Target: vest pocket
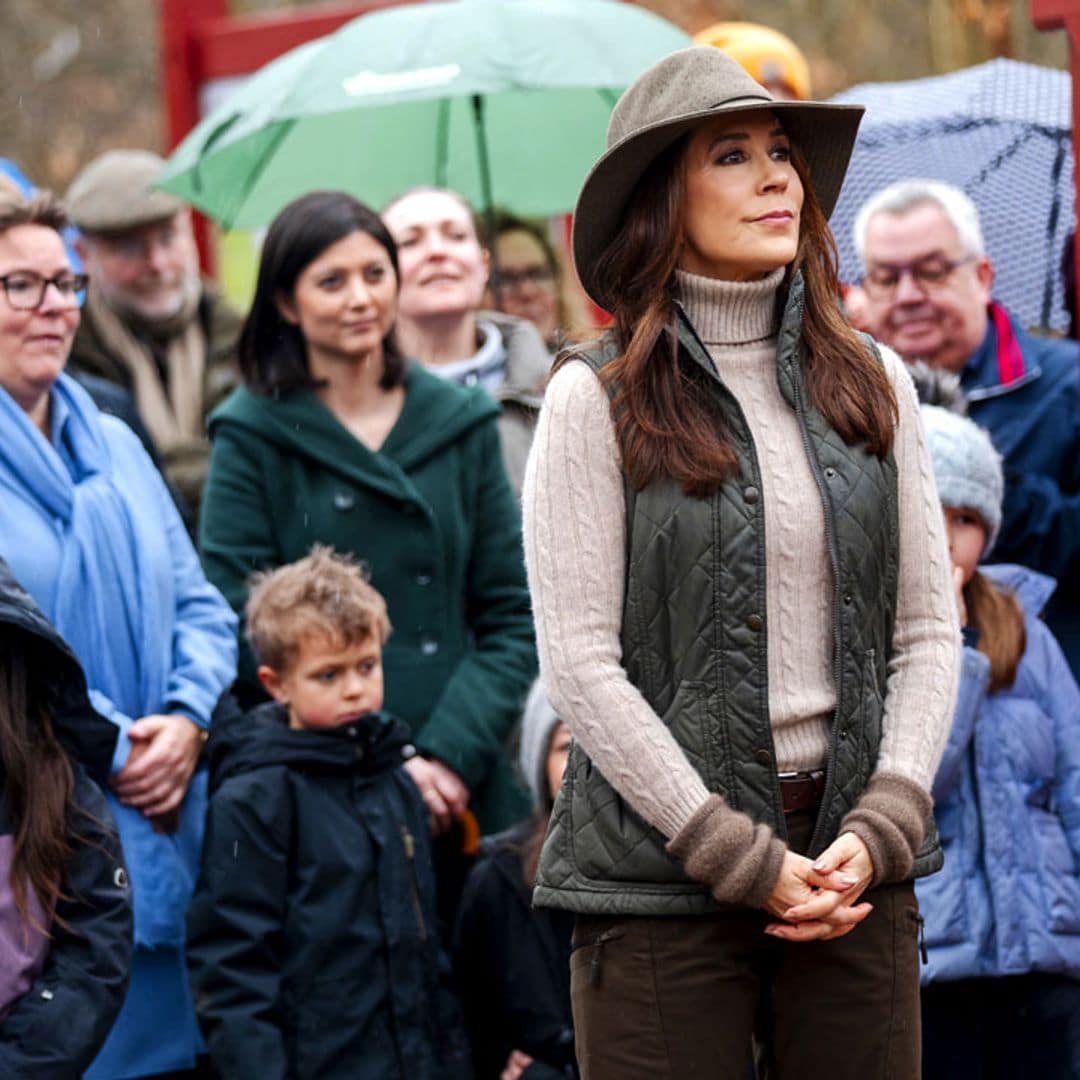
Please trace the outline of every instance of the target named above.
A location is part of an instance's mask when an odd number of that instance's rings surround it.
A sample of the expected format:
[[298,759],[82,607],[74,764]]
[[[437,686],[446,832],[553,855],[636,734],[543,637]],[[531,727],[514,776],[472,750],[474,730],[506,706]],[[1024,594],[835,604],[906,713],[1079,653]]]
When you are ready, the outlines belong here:
[[876,649],[869,649],[863,654],[862,665],[860,715],[860,729],[858,736],[859,765],[864,776],[869,777],[875,768],[880,745],[883,710],[883,676],[879,678]]
[[[590,879],[656,885],[676,885],[699,891],[701,887],[686,876],[677,860],[666,854],[664,837],[640,818],[583,753],[570,763],[572,781],[570,787],[571,830],[574,858],[580,873]],[[670,706],[662,718],[700,773],[703,758],[700,748],[707,736],[708,710],[708,686],[699,682],[684,682],[680,686]],[[692,733],[698,741],[698,752],[686,745],[686,737]]]

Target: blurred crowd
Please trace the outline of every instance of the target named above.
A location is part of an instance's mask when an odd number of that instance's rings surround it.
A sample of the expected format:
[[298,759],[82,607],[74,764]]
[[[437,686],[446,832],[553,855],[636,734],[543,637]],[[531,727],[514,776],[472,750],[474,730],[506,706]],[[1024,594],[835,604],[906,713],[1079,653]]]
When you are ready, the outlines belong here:
[[[532,904],[533,884],[572,738],[541,686],[522,538],[521,498],[553,358],[602,333],[608,319],[584,294],[567,253],[566,225],[499,212],[482,220],[456,191],[417,187],[374,209],[341,192],[315,190],[282,209],[264,237],[251,309],[235,312],[200,270],[189,207],[153,185],[165,163],[153,152],[111,150],[85,165],[62,198],[0,174],[0,987],[0,1073],[6,1076],[456,1077],[538,1080],[578,1077],[570,986],[572,913]],[[923,435],[947,527],[964,646],[959,701],[932,791],[945,868],[917,882],[924,929],[923,1066],[926,1077],[1009,1076],[1045,1060],[1044,1076],[1074,1076],[1080,1057],[1080,354],[1074,340],[1022,325],[997,299],[977,207],[963,191],[935,180],[901,176],[862,205],[853,233],[863,272],[837,299],[849,321],[908,364],[923,405]],[[698,39],[731,55],[778,100],[811,100],[809,65],[791,39],[764,26],[724,22]]]

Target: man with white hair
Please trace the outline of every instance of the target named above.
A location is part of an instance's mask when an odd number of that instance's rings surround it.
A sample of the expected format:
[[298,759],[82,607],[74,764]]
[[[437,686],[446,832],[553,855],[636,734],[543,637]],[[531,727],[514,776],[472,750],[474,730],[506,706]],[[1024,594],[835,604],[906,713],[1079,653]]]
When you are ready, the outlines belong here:
[[91,161],[74,180],[67,193],[68,211],[81,233],[76,245],[90,278],[90,288],[69,362],[72,369],[117,383],[132,394],[140,420],[148,430],[165,472],[192,510],[196,511],[209,460],[204,417],[238,381],[232,358],[241,320],[201,278],[189,210],[175,197],[151,187],[165,164],[159,156],[144,150],[112,150]]
[[1080,675],[1080,396],[1078,389],[1078,347],[1075,342],[1029,336],[991,295],[994,273],[986,253],[977,209],[960,189],[934,180],[906,179],[879,191],[862,206],[855,220],[854,241],[863,263],[864,327],[909,362],[920,361],[958,374],[971,417],[989,432],[1005,463],[1006,491],[1003,526],[994,560],[1017,562],[1057,577],[1058,589],[1047,610],[1047,620],[1065,650],[1074,672]]

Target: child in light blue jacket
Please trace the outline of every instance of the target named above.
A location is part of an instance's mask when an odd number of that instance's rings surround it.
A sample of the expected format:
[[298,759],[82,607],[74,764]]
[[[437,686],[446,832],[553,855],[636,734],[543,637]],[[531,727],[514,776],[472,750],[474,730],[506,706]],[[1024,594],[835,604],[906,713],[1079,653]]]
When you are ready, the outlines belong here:
[[923,976],[924,1076],[926,1080],[1023,1076],[1080,1077],[1080,692],[1058,644],[1038,616],[1054,588],[1053,580],[1019,566],[977,566],[991,548],[1000,526],[1003,483],[1001,461],[987,434],[966,418],[933,406],[923,406],[923,419],[945,518],[965,639],[961,686],[953,727],[934,785],[935,812],[946,857],[944,871],[916,883],[930,959]]

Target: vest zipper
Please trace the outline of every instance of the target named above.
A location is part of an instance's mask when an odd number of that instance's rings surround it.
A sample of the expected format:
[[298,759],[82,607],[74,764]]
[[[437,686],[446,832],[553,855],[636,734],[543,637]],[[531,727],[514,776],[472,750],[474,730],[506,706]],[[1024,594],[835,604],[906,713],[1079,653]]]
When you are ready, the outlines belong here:
[[[831,500],[807,428],[800,379],[802,372],[801,362],[795,356],[792,374],[792,391],[795,410],[804,447],[822,502],[826,541],[833,577],[833,601],[831,607],[831,626],[833,638],[833,673],[836,698],[822,799],[809,850],[812,857],[818,852],[828,807],[828,802],[834,778],[837,726],[841,716],[842,694],[842,646],[840,630],[840,605],[839,556],[831,510]],[[802,296],[797,302],[798,322],[801,327],[804,306]]]
[[427,928],[420,900],[415,867],[415,839],[405,824],[400,824],[400,830],[405,856],[408,863],[408,871],[411,900],[422,941],[427,941]]

